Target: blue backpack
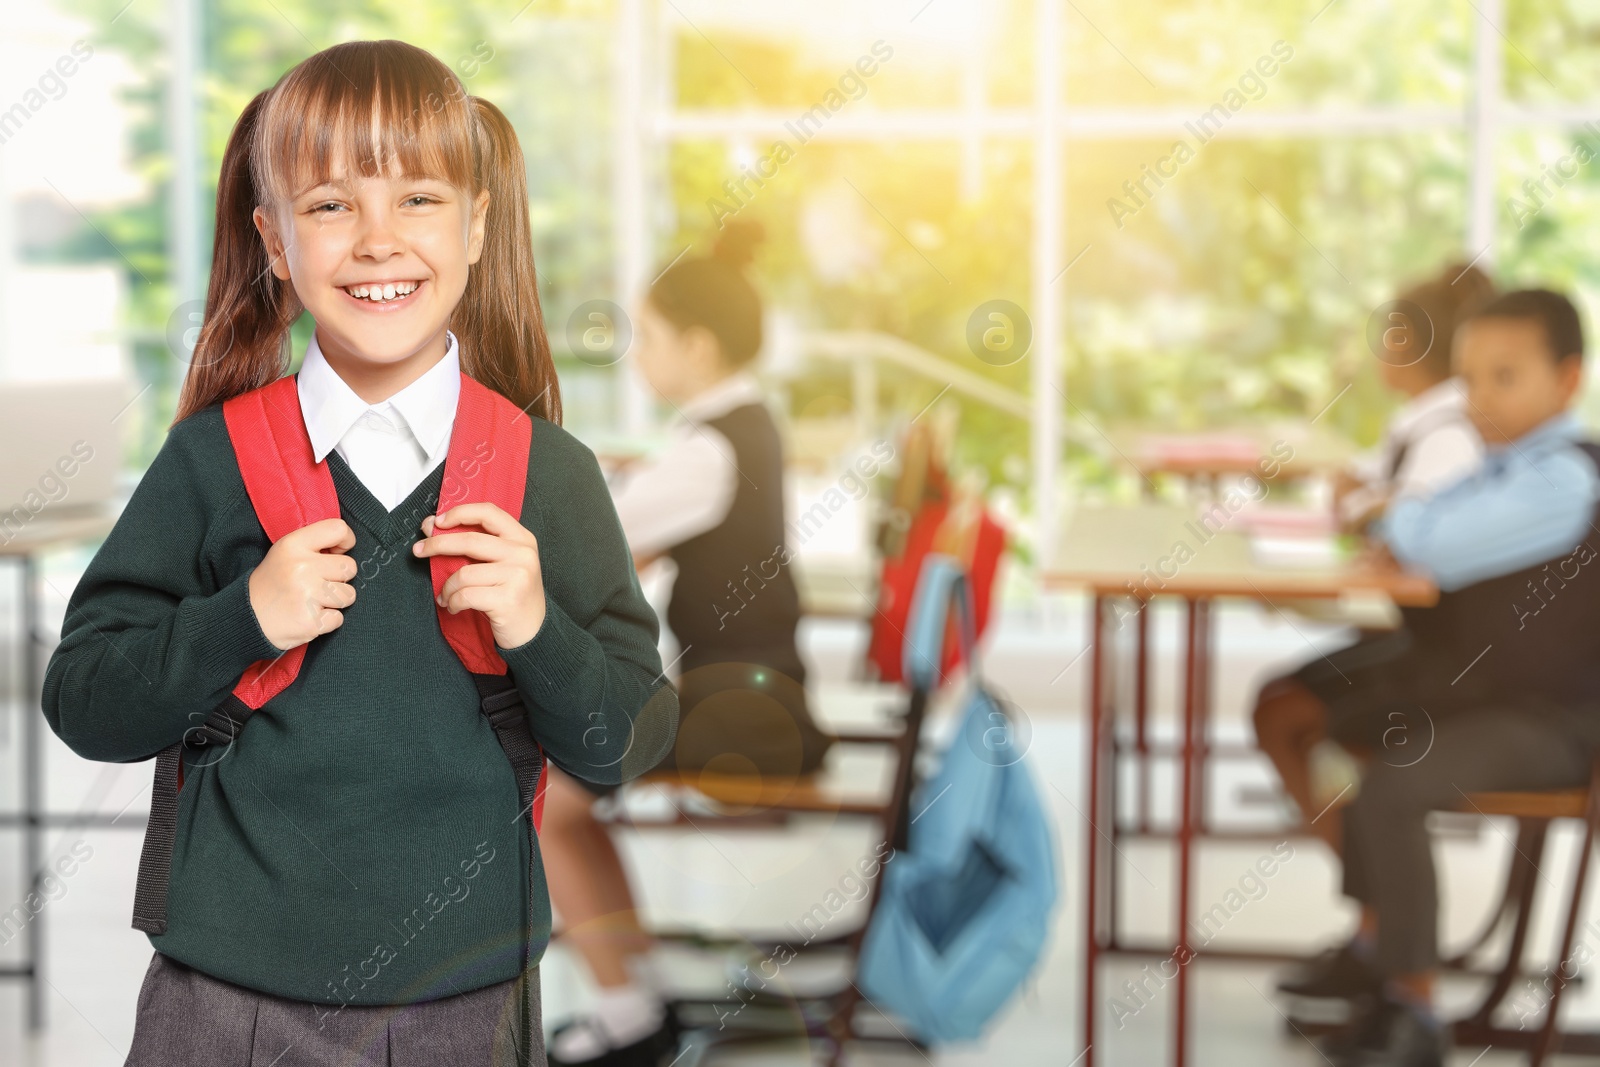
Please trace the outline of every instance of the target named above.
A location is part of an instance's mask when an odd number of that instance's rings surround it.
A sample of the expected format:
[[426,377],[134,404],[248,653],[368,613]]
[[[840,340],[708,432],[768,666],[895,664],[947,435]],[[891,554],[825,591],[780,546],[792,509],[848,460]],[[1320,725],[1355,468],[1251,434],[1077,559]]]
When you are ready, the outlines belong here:
[[884,868],[881,896],[862,942],[857,978],[870,1001],[902,1018],[929,1045],[975,1039],[1034,969],[1046,943],[1058,889],[1053,827],[1026,765],[1012,721],[979,676],[973,650],[973,623],[967,580],[958,560],[946,554],[928,554],[912,602],[904,650],[905,676],[917,687],[931,692],[941,661],[949,603],[958,604],[963,655],[973,682],[972,693],[936,774],[917,788],[905,849],[892,853]]

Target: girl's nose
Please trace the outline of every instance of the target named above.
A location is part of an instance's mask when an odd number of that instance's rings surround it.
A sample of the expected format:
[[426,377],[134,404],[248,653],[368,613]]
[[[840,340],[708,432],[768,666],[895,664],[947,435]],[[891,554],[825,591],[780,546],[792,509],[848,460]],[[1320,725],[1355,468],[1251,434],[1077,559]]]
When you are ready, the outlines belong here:
[[375,258],[386,258],[402,248],[401,239],[388,214],[381,215],[368,215],[358,233],[354,249],[355,254]]

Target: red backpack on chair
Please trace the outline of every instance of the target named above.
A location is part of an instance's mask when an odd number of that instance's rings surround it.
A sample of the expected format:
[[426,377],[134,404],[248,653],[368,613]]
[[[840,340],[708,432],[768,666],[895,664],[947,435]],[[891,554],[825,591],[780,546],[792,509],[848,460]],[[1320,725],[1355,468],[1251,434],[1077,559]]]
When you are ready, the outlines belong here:
[[[924,424],[912,423],[902,441],[901,472],[889,503],[890,519],[880,527],[877,540],[882,562],[868,656],[882,682],[903,682],[903,650],[913,594],[926,557],[931,553],[946,554],[961,562],[970,585],[975,642],[980,639],[988,626],[993,584],[1006,541],[1006,532],[993,518],[979,496],[961,496],[952,485],[937,433]],[[940,685],[962,662],[962,643],[953,637],[945,646],[938,676]]]
[[[316,462],[299,403],[297,378],[290,376],[224,401],[222,413],[254,511],[272,542],[315,521],[340,517],[340,507],[329,465]],[[248,667],[229,696],[208,715],[203,725],[158,754],[151,808],[138,874],[133,926],[153,935],[165,933],[168,889],[185,749],[194,757],[211,745],[230,745],[255,711],[294,682],[305,655],[305,643]],[[492,502],[514,517],[521,515],[532,426],[530,418],[504,397],[462,373],[459,399],[435,515],[463,502]],[[543,749],[534,741],[518,691],[496,646],[487,617],[475,609],[454,614],[436,604],[440,629],[478,687],[481,707],[514,769],[524,812],[531,808],[530,835],[536,834],[541,823],[545,786]],[[430,556],[433,593],[437,597],[448,577],[470,561],[460,555]],[[481,532],[482,527],[462,525],[443,532]],[[537,850],[530,839],[530,863],[537,863]]]

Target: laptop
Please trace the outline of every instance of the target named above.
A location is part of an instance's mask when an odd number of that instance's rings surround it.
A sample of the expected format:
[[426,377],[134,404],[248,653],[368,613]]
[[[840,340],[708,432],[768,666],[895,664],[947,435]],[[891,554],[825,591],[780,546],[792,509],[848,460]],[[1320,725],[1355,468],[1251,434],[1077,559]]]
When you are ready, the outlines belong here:
[[45,382],[0,382],[0,541],[8,540],[25,527],[32,531],[50,523],[114,512],[118,501],[124,437],[130,422],[131,403],[138,390],[124,378]]

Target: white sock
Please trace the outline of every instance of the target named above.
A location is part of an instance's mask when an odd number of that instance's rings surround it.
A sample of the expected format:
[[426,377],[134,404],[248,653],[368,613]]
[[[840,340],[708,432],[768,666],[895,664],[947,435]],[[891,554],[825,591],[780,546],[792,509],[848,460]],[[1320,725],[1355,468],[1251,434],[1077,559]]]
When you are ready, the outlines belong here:
[[600,990],[600,997],[595,998],[594,1017],[615,1048],[620,1048],[661,1029],[662,1017],[666,1017],[666,1007],[654,992],[629,981],[629,984]]
[[614,1047],[626,1046],[658,1030],[664,1018],[664,1005],[659,995],[634,983],[616,987],[602,988],[593,1007],[593,1016]]
[[563,1060],[570,1062],[579,1062],[598,1058],[608,1050],[609,1046],[604,1034],[591,1018],[567,1028],[550,1042],[549,1051]]
[[635,971],[636,981],[617,987],[601,987],[589,1013],[552,1040],[549,1049],[564,1060],[576,1062],[597,1058],[612,1048],[626,1046],[657,1030],[664,1020],[665,1008],[660,995],[640,982],[641,972]]

